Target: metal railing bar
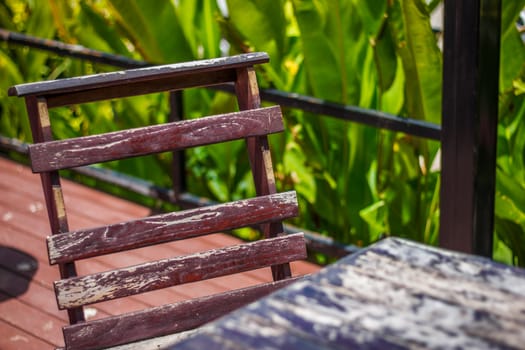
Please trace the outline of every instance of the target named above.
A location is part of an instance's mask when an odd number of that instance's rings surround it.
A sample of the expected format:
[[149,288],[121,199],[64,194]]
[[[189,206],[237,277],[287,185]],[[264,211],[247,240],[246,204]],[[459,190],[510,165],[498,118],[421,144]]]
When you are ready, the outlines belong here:
[[11,138],[0,135],[0,149],[2,149],[8,151],[13,151],[23,155],[28,155],[28,144],[14,138]]
[[[115,185],[130,192],[176,205],[186,209],[207,206],[217,204],[217,202],[185,192],[175,195],[173,190],[158,186],[149,181],[109,169],[92,166],[84,166],[70,169],[72,172],[113,185]],[[284,230],[286,234],[291,234],[299,232],[304,232],[307,246],[310,251],[325,254],[331,257],[338,258],[351,254],[359,250],[356,246],[342,244],[327,236],[324,236],[318,233],[293,226],[294,225],[284,224]],[[0,135],[0,149],[8,151],[14,151],[23,155],[28,155],[28,144],[12,138],[5,137]]]
[[73,45],[54,40],[40,38],[0,28],[0,39],[8,42],[36,48],[55,53],[64,56],[68,56],[105,64],[127,69],[132,68],[138,68],[150,66],[153,64],[151,63],[132,59],[121,55],[117,55],[104,52],[87,48],[80,45]]
[[333,117],[344,120],[393,131],[397,131],[412,135],[435,140],[440,140],[441,127],[437,124],[415,119],[405,118],[400,117],[380,111],[372,110],[349,105],[344,105],[323,100],[318,98],[280,91],[272,89],[265,89],[261,91],[261,98],[267,101],[274,102],[281,105],[294,108],[299,108],[304,111]]
[[[440,140],[441,127],[436,124],[411,118],[404,118],[383,112],[352,106],[340,104],[309,96],[286,92],[274,89],[260,89],[261,98],[265,101],[279,104],[286,107],[299,109],[305,111],[384,129],[402,132],[415,136],[436,140]],[[136,60],[126,57],[107,53],[90,49],[77,45],[66,44],[58,41],[43,39],[32,36],[6,30],[0,28],[0,39],[12,43],[29,46],[66,56],[70,56],[124,68],[138,68],[152,65],[152,63]],[[216,88],[229,92],[233,92],[233,85],[224,84]]]
[[[309,96],[272,89],[260,89],[260,95],[262,100],[275,103],[285,107],[299,109],[304,111],[327,116],[351,122],[355,122],[373,127],[395,131],[403,132],[414,136],[426,138],[439,141],[441,136],[441,127],[437,124],[425,121],[415,119],[399,117],[388,113],[349,105],[345,105]],[[229,92],[234,90],[233,84],[223,84],[211,88]]]

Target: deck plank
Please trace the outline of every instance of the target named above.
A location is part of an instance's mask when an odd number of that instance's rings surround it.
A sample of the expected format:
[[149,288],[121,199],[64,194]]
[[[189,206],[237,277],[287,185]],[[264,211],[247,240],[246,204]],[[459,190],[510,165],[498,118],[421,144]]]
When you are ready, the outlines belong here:
[[[0,335],[0,350],[27,349],[50,349],[63,344],[61,327],[66,321],[65,313],[58,310],[51,283],[59,277],[56,267],[48,265],[45,238],[50,232],[40,180],[28,167],[0,157],[0,228]],[[89,317],[93,319],[161,304],[167,300],[171,302],[220,292],[233,288],[239,288],[270,280],[271,276],[268,268],[242,274],[189,284],[102,303],[89,307]],[[65,200],[76,204],[67,208],[71,229],[94,227],[112,222],[132,219],[150,214],[150,209],[63,179]],[[153,258],[166,258],[224,246],[237,244],[240,240],[222,233],[207,236],[95,258],[80,262],[78,267],[79,273],[85,274],[143,262]],[[21,254],[28,254],[38,265],[37,271],[19,270],[13,267],[13,261]],[[315,272],[320,267],[304,262],[295,262],[291,264],[294,276]]]
[[41,339],[26,331],[16,327],[0,319],[0,328],[1,332],[0,341],[0,349],[15,349],[34,350],[49,349],[54,348],[53,344],[47,341]]

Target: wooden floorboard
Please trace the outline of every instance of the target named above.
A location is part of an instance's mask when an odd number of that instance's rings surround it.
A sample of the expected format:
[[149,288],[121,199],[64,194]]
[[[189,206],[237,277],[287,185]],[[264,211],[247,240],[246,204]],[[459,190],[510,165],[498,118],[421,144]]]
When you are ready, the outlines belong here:
[[[66,313],[57,309],[52,284],[59,276],[57,268],[48,264],[45,238],[50,232],[39,176],[33,174],[27,167],[0,157],[0,350],[29,349],[49,349],[63,345],[61,328],[67,321]],[[87,318],[93,319],[135,310],[169,301],[173,302],[255,284],[272,279],[268,268],[227,277],[169,288],[128,298],[119,299],[86,307]],[[70,229],[100,226],[109,223],[127,220],[148,215],[149,209],[63,179],[63,185],[66,203],[75,204],[67,206]],[[165,258],[239,243],[238,239],[225,234],[215,234],[208,236],[120,253],[82,261],[78,266],[79,274],[86,274],[160,258]],[[320,267],[306,262],[297,262],[292,264],[293,275],[301,275],[317,271]]]

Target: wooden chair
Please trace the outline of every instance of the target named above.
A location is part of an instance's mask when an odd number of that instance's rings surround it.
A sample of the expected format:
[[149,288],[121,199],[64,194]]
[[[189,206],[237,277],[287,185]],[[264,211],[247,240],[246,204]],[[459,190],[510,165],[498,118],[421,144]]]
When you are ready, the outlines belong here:
[[[35,142],[29,148],[32,169],[41,176],[52,234],[47,240],[50,263],[59,265],[61,277],[54,285],[59,309],[68,309],[70,324],[63,328],[66,349],[92,349],[117,345],[192,329],[262,296],[293,281],[288,262],[307,258],[303,234],[283,235],[282,220],[297,215],[298,207],[295,192],[276,193],[267,135],[284,130],[280,107],[261,108],[253,65],[269,61],[265,53],[253,53],[223,58],[153,67],[13,86],[9,91],[10,96],[24,96]],[[257,194],[255,198],[200,208],[168,213],[102,227],[70,231],[58,171],[62,169],[228,141],[237,139],[246,139]],[[48,109],[54,107],[192,87],[220,84],[234,81],[240,112],[231,113],[64,140],[53,140]],[[92,321],[85,321],[83,306],[167,287],[241,272],[271,266],[274,281],[256,286]],[[171,258],[84,276],[77,276],[75,261],[106,254],[243,227],[260,224],[265,237],[261,240],[180,257]]]

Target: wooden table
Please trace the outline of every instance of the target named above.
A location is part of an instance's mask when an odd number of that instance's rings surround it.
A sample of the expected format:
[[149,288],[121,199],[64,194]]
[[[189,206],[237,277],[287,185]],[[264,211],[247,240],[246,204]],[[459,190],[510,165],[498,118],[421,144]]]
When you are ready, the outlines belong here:
[[388,238],[360,252],[345,258],[313,275],[210,324],[178,345],[175,349],[346,349],[350,348],[389,349],[419,348],[442,349],[458,348],[467,349],[509,348],[525,349],[525,270],[506,266],[486,259],[442,250],[395,238]]

